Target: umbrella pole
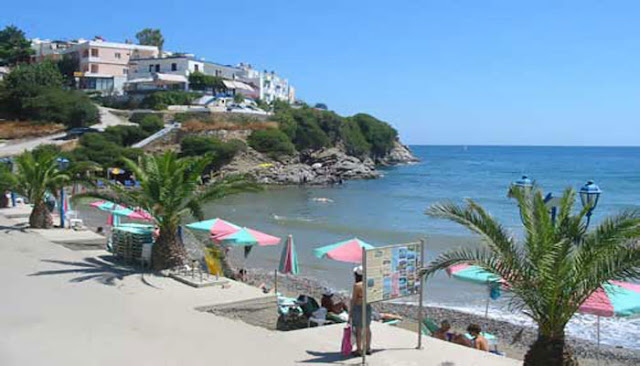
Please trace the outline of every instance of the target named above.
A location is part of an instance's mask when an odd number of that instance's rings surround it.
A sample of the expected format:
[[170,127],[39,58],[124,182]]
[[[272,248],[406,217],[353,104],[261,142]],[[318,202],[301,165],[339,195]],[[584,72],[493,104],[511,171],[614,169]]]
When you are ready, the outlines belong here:
[[490,296],[488,296],[486,301],[485,312],[485,319],[488,319],[488,315],[490,300]]
[[597,319],[597,350],[596,355],[597,365],[599,366],[600,364],[600,321],[600,317],[598,314]]
[[276,270],[278,269],[274,270],[274,290],[277,298],[278,290],[278,278],[277,274],[278,270]]

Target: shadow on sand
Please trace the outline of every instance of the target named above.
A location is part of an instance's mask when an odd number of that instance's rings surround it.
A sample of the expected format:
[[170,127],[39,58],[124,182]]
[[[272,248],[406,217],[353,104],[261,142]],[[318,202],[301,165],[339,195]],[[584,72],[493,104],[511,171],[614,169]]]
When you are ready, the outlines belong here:
[[[307,354],[314,357],[306,360],[299,361],[296,363],[329,363],[350,365],[355,364],[360,364],[353,362],[361,359],[361,356],[353,356],[345,357],[339,352],[321,352],[306,350]],[[382,349],[373,349],[372,352],[374,354],[383,351]]]
[[141,281],[146,285],[152,287],[157,288],[146,280],[143,272],[136,268],[126,266],[120,263],[112,255],[103,255],[96,257],[89,257],[85,258],[81,261],[70,261],[47,259],[42,260],[43,262],[61,265],[69,267],[63,269],[39,271],[29,275],[30,276],[58,275],[67,274],[77,274],[80,276],[70,279],[70,282],[78,283],[90,280],[94,280],[103,284],[112,286],[116,285],[116,281],[120,281],[129,276],[134,275],[141,275]]
[[21,224],[17,224],[9,226],[4,225],[0,225],[0,231],[4,232],[5,233],[9,233],[12,231],[26,232],[26,230],[29,226],[28,223],[19,223]]

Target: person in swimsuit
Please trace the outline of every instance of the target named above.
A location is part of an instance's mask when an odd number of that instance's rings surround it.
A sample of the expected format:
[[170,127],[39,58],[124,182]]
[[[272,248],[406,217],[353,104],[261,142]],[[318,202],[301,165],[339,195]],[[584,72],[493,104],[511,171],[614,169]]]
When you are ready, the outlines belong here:
[[366,336],[366,354],[371,354],[371,333],[370,326],[372,318],[372,312],[370,303],[366,305],[366,324],[362,324],[364,288],[363,281],[363,270],[362,266],[359,266],[354,269],[355,284],[354,282],[350,307],[352,310],[349,314],[349,321],[355,329],[356,335],[356,343],[357,349],[354,354],[354,356],[361,356],[363,348],[362,339],[362,327],[365,326]]
[[489,344],[486,338],[481,335],[481,329],[479,325],[475,324],[471,324],[467,329],[468,333],[472,336],[472,340],[471,344],[472,348],[479,350],[489,352]]

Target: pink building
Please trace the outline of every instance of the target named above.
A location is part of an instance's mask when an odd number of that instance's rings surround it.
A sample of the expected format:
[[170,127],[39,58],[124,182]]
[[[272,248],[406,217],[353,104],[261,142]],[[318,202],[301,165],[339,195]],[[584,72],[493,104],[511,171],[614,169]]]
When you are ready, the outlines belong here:
[[80,89],[100,91],[104,93],[113,93],[118,94],[122,93],[124,83],[127,79],[129,71],[129,59],[135,58],[158,57],[159,51],[157,47],[153,46],[147,46],[124,43],[107,42],[99,39],[82,42],[75,45],[66,50],[65,54],[69,54],[78,60],[79,69],[78,71],[79,85]]

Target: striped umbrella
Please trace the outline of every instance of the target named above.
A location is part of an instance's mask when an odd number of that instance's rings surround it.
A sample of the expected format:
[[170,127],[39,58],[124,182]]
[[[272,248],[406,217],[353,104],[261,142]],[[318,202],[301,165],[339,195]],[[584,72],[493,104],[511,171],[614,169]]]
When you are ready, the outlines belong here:
[[283,248],[280,260],[279,271],[284,274],[290,274],[297,275],[299,272],[297,255],[292,235],[289,235],[286,244]]
[[[622,317],[640,314],[640,284],[616,281],[611,281],[604,284],[589,297],[580,307],[578,311],[581,313],[597,315],[597,338],[598,350],[600,345],[600,316],[611,317],[617,316]],[[467,264],[453,265],[447,269],[447,273],[453,277],[465,281],[491,285],[498,284],[507,285],[500,277],[488,272],[477,266]]]
[[319,258],[327,258],[339,261],[351,263],[362,263],[362,249],[371,249],[375,247],[357,238],[354,238],[326,246],[315,249],[314,252],[315,256]]
[[128,208],[123,208],[112,211],[113,216],[120,216],[135,220],[153,221],[153,217],[147,212],[143,210],[137,209],[139,210],[135,210]]
[[273,236],[251,229],[245,227],[235,232],[231,233],[214,236],[211,237],[219,243],[235,246],[252,246],[256,245],[261,246],[270,246],[277,245],[281,239],[277,237]]
[[216,236],[228,234],[238,231],[242,229],[241,227],[219,218],[215,218],[213,219],[207,220],[191,223],[186,225],[186,227],[193,230],[206,232]]

